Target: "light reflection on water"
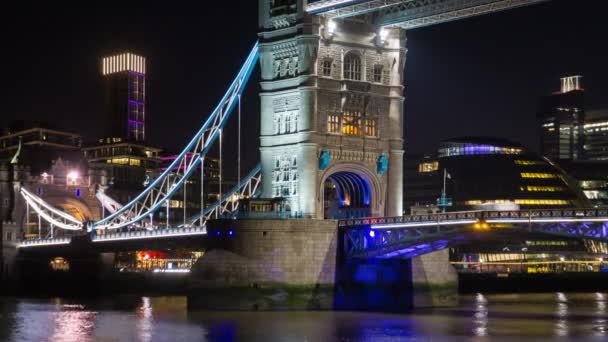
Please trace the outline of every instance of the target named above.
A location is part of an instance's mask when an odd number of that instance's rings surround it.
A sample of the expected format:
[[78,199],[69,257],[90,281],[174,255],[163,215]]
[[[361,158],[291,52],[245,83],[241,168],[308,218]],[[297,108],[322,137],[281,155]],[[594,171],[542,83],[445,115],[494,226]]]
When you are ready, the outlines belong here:
[[549,341],[556,337],[596,337],[602,340],[608,333],[608,296],[603,293],[576,294],[572,293],[518,294],[492,295],[479,293],[471,296],[462,296],[459,307],[416,311],[408,314],[394,314],[347,312],[199,312],[187,313],[185,297],[116,297],[90,300],[0,298],[0,341],[204,341],[231,341],[235,340],[256,341],[375,341],[428,340],[432,337],[456,336],[477,338],[508,337],[520,336]]

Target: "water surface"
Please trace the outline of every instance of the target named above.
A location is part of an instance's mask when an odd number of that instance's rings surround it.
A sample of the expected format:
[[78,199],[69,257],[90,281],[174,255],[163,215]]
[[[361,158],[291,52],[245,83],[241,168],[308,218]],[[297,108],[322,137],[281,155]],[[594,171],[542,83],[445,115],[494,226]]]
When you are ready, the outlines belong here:
[[7,341],[388,341],[420,341],[453,340],[455,336],[462,340],[551,340],[561,337],[580,340],[608,340],[608,294],[600,293],[576,294],[561,293],[478,295],[460,297],[459,307],[417,311],[407,314],[393,314],[350,312],[187,312],[185,297],[150,297],[120,296],[98,299],[39,299],[0,297],[0,341]]

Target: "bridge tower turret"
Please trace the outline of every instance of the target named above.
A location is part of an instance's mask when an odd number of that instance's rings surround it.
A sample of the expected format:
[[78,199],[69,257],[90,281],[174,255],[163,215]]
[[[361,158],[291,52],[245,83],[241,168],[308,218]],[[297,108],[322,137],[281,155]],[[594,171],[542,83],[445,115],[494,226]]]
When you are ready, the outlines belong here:
[[[287,199],[292,213],[299,213],[311,218],[330,218],[360,216],[394,216],[402,214],[403,114],[403,69],[406,51],[405,31],[398,28],[382,28],[374,25],[371,17],[337,20],[308,14],[306,10],[307,0],[259,0],[261,85],[261,156],[263,180],[263,197],[283,197]],[[328,192],[334,191],[331,197],[336,203],[332,210]]]

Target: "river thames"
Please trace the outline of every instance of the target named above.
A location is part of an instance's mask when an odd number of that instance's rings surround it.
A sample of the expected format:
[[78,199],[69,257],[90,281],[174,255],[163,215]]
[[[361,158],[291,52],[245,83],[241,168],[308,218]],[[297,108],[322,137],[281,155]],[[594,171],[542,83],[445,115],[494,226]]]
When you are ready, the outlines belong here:
[[567,337],[579,340],[605,340],[608,333],[608,293],[558,293],[537,294],[502,294],[461,296],[459,307],[416,311],[403,314],[345,312],[187,312],[186,297],[160,297],[118,296],[94,299],[77,299],[49,298],[39,299],[6,297],[0,298],[0,340],[5,341],[422,341],[445,340],[496,340],[553,340],[557,337]]

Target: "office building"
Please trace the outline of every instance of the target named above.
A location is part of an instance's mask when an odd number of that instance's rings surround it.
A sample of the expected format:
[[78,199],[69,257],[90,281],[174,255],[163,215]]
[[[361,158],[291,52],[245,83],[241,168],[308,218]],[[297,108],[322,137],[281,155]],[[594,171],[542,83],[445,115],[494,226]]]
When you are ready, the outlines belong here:
[[113,143],[126,141],[142,143],[146,141],[147,136],[146,121],[146,108],[145,104],[146,94],[146,58],[129,53],[124,53],[118,55],[102,58],[102,75],[104,87],[105,113],[105,130],[104,135],[105,143]]
[[435,206],[443,188],[444,170],[446,177],[445,187],[447,197],[451,199],[452,205],[446,209],[452,211],[480,209],[534,209],[564,207],[586,207],[590,205],[575,180],[555,164],[539,156],[522,146],[502,139],[478,137],[452,139],[442,142],[435,158],[426,157],[421,160],[406,160],[405,189],[406,208],[414,206]]
[[162,149],[147,145],[148,134],[146,104],[146,58],[130,53],[123,53],[103,58],[101,62],[101,73],[104,89],[105,111],[102,121],[103,135],[98,139],[97,144],[83,148],[84,154],[92,168],[102,170],[107,174],[109,187],[107,193],[120,203],[126,203],[145,186],[146,179],[158,172],[161,164],[160,154]]
[[540,141],[540,150],[542,155],[552,160],[575,160],[584,159],[584,131],[585,117],[584,90],[581,85],[582,76],[562,77],[560,91],[542,98],[540,108],[537,117],[539,123]]

